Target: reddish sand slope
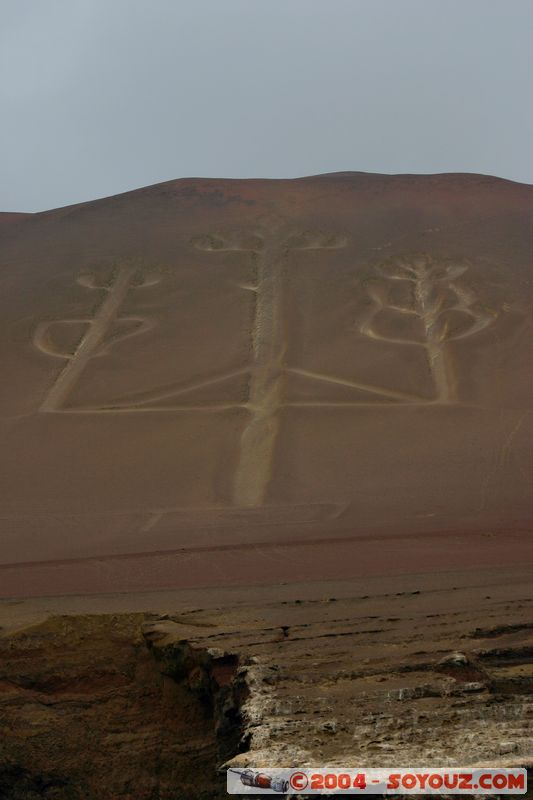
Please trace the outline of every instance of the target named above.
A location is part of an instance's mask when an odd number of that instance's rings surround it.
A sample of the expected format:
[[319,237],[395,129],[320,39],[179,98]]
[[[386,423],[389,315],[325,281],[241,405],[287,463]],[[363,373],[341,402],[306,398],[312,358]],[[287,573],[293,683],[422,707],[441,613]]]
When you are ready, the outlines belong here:
[[533,187],[476,175],[393,176],[341,173],[294,180],[177,180],[102,200],[38,214],[0,216],[0,357],[4,381],[0,398],[0,596],[14,596],[228,586],[519,566],[533,562],[531,485],[533,460],[532,368],[533,241],[531,235]]

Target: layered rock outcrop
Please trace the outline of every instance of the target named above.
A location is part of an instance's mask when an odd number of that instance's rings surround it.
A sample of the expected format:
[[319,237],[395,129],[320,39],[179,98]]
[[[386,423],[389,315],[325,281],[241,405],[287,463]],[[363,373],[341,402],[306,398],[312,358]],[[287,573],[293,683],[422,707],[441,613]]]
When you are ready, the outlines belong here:
[[254,598],[232,594],[181,596],[175,594],[143,596],[134,602],[179,607],[180,611],[125,612],[134,599],[118,595],[104,598],[114,613],[85,613],[94,601],[78,599],[77,614],[62,614],[73,598],[1,605],[2,620],[7,624],[0,641],[0,724],[2,731],[0,785],[6,800],[45,798],[97,800],[170,800],[225,797],[224,765],[259,767],[276,765],[407,766],[417,763],[448,766],[531,766],[533,757],[532,603],[528,573],[493,573],[480,580],[467,573],[435,579],[378,579],[372,589],[353,582],[332,585],[307,585],[269,589]]

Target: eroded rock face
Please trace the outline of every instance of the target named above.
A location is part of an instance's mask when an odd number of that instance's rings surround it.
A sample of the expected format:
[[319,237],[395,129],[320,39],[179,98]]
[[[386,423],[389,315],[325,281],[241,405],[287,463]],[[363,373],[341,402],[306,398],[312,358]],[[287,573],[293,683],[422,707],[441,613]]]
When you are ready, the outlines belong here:
[[[236,767],[332,765],[355,767],[411,766],[418,763],[435,766],[525,766],[533,763],[532,599],[526,595],[530,586],[517,578],[511,588],[506,576],[491,575],[489,581],[474,588],[466,575],[455,576],[456,586],[419,579],[418,588],[392,580],[377,582],[369,596],[349,583],[337,586],[337,597],[317,597],[316,587],[299,586],[299,594],[276,599],[273,592],[256,603],[251,596],[195,608],[182,604],[180,612],[59,616],[0,636],[0,782],[5,800],[44,798],[64,800],[192,800],[225,797],[224,775],[218,771],[224,763]],[[117,596],[108,603],[130,602]]]
[[0,640],[0,726],[3,732],[0,754],[0,796],[5,800],[31,800],[42,797],[60,800],[129,800],[146,800],[182,797],[209,799],[226,793],[215,768],[225,759],[236,754],[240,734],[238,660],[221,652],[212,655],[174,635],[172,642],[165,643],[162,622],[157,633],[146,614],[59,617]]
[[530,556],[530,487],[533,377],[530,368],[533,247],[529,229],[533,188],[480,175],[387,176],[344,173],[287,181],[180,180],[64,209],[14,218],[3,225],[0,250],[2,363],[6,381],[1,400],[2,581],[4,594],[53,594],[317,579],[519,563]]

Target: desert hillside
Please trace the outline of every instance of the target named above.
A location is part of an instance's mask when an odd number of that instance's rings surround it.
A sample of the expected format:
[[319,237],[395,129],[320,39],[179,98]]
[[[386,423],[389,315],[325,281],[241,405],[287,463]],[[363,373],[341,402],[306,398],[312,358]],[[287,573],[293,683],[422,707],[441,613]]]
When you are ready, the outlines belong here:
[[8,800],[163,800],[226,796],[219,769],[223,764],[308,763],[532,765],[532,627],[533,305],[532,186],[479,175],[383,175],[347,172],[290,180],[181,179],[86,203],[35,214],[0,214],[0,358],[5,379],[0,396],[0,726],[0,794]]

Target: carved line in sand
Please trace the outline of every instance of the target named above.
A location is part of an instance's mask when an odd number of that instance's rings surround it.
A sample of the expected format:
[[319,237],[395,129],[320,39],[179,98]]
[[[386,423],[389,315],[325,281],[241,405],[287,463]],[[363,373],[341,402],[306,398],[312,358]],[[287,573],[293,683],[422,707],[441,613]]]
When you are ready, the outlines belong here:
[[248,524],[274,526],[329,521],[336,518],[347,508],[347,504],[325,503],[313,503],[269,506],[267,516],[264,507],[246,508],[221,506],[199,507],[165,507],[120,511],[76,513],[72,512],[0,513],[0,519],[7,533],[20,522],[25,525],[33,524],[41,529],[43,525],[51,524],[55,526],[61,525],[72,531],[85,530],[89,525],[92,531],[104,526],[113,528],[113,523],[131,526],[138,522],[138,532],[143,533],[153,530],[170,530],[184,528],[188,530],[219,528],[230,524],[231,528],[248,526]]
[[[470,290],[457,284],[455,280],[467,270],[467,264],[438,262],[423,254],[378,265],[377,276],[395,281],[405,281],[410,287],[413,301],[411,306],[391,305],[375,286],[369,288],[374,306],[358,328],[363,335],[397,344],[417,345],[425,348],[435,389],[435,397],[431,399],[398,391],[284,365],[287,343],[283,309],[283,295],[287,251],[293,247],[310,249],[344,246],[345,240],[313,233],[284,239],[277,233],[264,239],[261,249],[257,244],[254,248],[257,260],[257,280],[255,285],[243,287],[255,292],[256,302],[252,334],[254,361],[250,373],[249,399],[247,404],[251,417],[242,434],[239,458],[234,485],[234,500],[240,506],[257,506],[263,502],[271,475],[274,451],[279,427],[279,409],[287,406],[352,407],[364,405],[359,401],[343,403],[311,402],[294,403],[283,401],[284,378],[288,373],[297,374],[313,380],[350,387],[390,401],[424,404],[449,404],[456,400],[449,356],[444,348],[447,340],[463,338],[482,330],[495,319],[481,308]],[[420,318],[423,328],[422,342],[381,334],[374,329],[374,320],[384,307]],[[205,237],[196,245],[208,250],[247,249],[220,238]],[[442,319],[448,312],[460,312],[467,316],[469,325],[454,334]]]
[[[367,287],[373,302],[371,309],[359,326],[360,332],[367,337],[401,345],[421,346],[425,348],[435,388],[434,399],[297,368],[287,367],[285,361],[288,340],[284,311],[284,290],[287,254],[292,249],[330,249],[346,246],[344,237],[314,231],[297,234],[271,222],[268,234],[249,236],[201,236],[192,241],[196,248],[212,252],[247,251],[252,254],[255,275],[253,282],[239,285],[244,290],[253,292],[255,299],[251,337],[252,362],[249,367],[222,373],[196,383],[170,385],[131,396],[110,406],[66,408],[66,401],[89,360],[105,352],[113,326],[120,321],[139,322],[138,327],[114,341],[142,333],[151,324],[147,319],[117,316],[138,269],[134,266],[122,266],[109,286],[99,286],[86,277],[79,280],[82,285],[105,290],[107,294],[93,320],[60,320],[62,324],[86,323],[88,328],[74,354],[54,352],[46,339],[51,323],[44,323],[36,329],[35,343],[43,352],[67,359],[67,364],[41,406],[41,411],[91,413],[181,410],[206,412],[245,407],[250,416],[241,436],[239,456],[234,482],[233,501],[237,508],[259,508],[263,504],[272,473],[274,453],[279,429],[279,410],[285,406],[356,407],[365,404],[357,400],[350,402],[284,402],[284,379],[291,373],[328,384],[345,386],[383,398],[384,403],[392,401],[410,404],[452,403],[457,399],[449,357],[445,349],[446,341],[470,336],[486,327],[495,318],[480,307],[471,291],[455,282],[467,269],[467,264],[441,262],[424,255],[398,259],[377,265],[374,273],[382,282]],[[248,397],[245,403],[219,403],[192,406],[161,403],[192,391],[219,383],[244,374],[248,376]],[[424,332],[422,341],[382,334],[375,326],[379,313],[385,309],[419,318]],[[383,281],[402,281],[411,287],[413,300],[409,305],[390,303]],[[452,332],[443,318],[450,310],[467,315],[468,325],[458,332]],[[143,278],[138,285],[145,286],[155,282]]]
[[184,528],[193,530],[223,527],[228,524],[233,528],[246,527],[250,525],[275,526],[293,524],[308,524],[335,520],[347,506],[331,503],[311,503],[287,505],[244,507],[177,508],[171,509],[163,509],[151,512],[141,531],[146,532],[153,530],[168,530]]
[[[143,333],[154,325],[148,318],[136,317],[118,317],[119,310],[130,288],[155,285],[159,279],[151,276],[139,277],[138,267],[132,263],[120,267],[109,285],[99,285],[91,275],[81,275],[78,279],[78,283],[86,288],[102,290],[107,294],[93,318],[85,319],[62,319],[40,323],[37,327],[34,336],[34,345],[45,354],[65,359],[67,363],[41,405],[40,411],[46,412],[70,410],[65,407],[69,397],[91,358],[105,354],[111,345],[123,340]],[[86,325],[87,329],[73,353],[58,351],[51,343],[49,337],[51,326],[63,325],[71,326],[76,324]],[[125,333],[112,335],[112,329],[118,323],[137,323],[135,328]]]
[[284,379],[287,372],[285,361],[288,340],[284,311],[284,289],[287,253],[292,249],[329,249],[343,247],[346,243],[344,237],[314,231],[295,234],[285,229],[283,225],[270,221],[268,234],[254,236],[252,241],[240,240],[232,241],[222,237],[200,237],[193,242],[197,248],[210,251],[249,250],[255,254],[255,282],[241,287],[254,293],[255,303],[251,333],[252,349],[252,362],[249,372],[249,386],[247,408],[251,414],[241,436],[239,458],[235,474],[233,499],[237,506],[251,507],[260,506],[264,501],[268,485],[271,479],[275,446],[279,430],[279,411],[283,404]]
[[[379,264],[375,271],[376,277],[382,279],[382,283],[368,284],[367,289],[373,301],[373,307],[359,327],[360,332],[371,338],[396,344],[417,346],[425,348],[435,391],[435,399],[427,402],[450,403],[457,401],[457,387],[451,359],[446,347],[446,342],[466,338],[484,329],[494,321],[496,314],[488,311],[480,305],[472,290],[458,283],[457,279],[467,271],[468,263],[439,261],[423,253],[409,258],[401,257]],[[423,333],[421,340],[392,336],[375,330],[376,317],[385,309],[415,318],[421,322]],[[410,300],[403,303],[394,303],[389,300],[388,282],[403,282],[410,287]],[[467,320],[463,327],[453,330],[450,326],[450,315],[455,312]]]

